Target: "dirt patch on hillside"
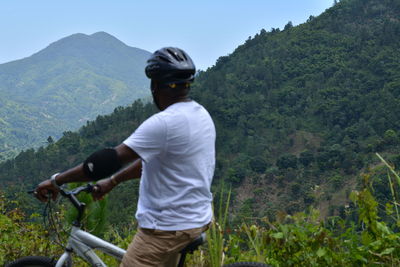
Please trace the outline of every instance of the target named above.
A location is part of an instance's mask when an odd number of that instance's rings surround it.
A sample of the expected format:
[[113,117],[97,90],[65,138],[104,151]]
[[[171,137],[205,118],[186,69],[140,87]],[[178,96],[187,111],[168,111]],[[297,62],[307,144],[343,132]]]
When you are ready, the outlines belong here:
[[255,184],[251,181],[255,177],[246,177],[241,186],[236,189],[238,193],[236,199],[235,199],[238,203],[242,203],[246,200],[250,198],[254,198],[257,202],[261,201],[265,203],[267,201],[275,202],[278,200],[277,193],[278,192],[277,187],[275,183],[267,182],[265,178],[266,175],[260,175],[258,179],[260,180]]
[[[358,180],[357,177],[351,177],[348,181],[344,183],[342,187],[336,192],[330,194],[331,198],[328,200],[320,200],[318,205],[317,207],[320,212],[320,216],[321,218],[325,218],[332,215],[338,215],[336,210],[335,210],[334,214],[329,214],[330,212],[330,207],[335,207],[336,209],[340,207],[342,206],[345,207],[351,202],[349,199],[349,195],[352,191],[357,189],[358,184]],[[328,185],[323,185],[322,187],[322,191],[328,191]]]
[[321,143],[323,140],[322,138],[312,133],[300,130],[298,131],[288,137],[292,140],[292,145],[289,149],[287,153],[294,154],[297,156],[302,152],[305,150],[309,150],[314,151],[318,148],[319,148]]

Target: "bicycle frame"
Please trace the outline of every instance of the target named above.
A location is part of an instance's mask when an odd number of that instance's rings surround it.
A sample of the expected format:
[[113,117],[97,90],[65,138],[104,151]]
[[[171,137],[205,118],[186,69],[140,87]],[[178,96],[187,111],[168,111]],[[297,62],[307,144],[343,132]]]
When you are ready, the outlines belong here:
[[[65,251],[56,262],[56,267],[68,267],[72,266],[72,254],[75,253],[85,261],[89,263],[93,266],[102,267],[107,267],[103,261],[98,257],[94,250],[96,249],[105,253],[113,257],[119,261],[121,261],[126,251],[81,229],[81,222],[85,208],[85,204],[79,201],[76,196],[81,192],[85,192],[89,193],[93,191],[93,185],[88,184],[85,186],[81,186],[69,191],[65,190],[61,187],[60,192],[61,196],[69,199],[78,212],[76,219],[73,223]],[[205,241],[205,233],[203,233],[195,239],[179,252],[181,254],[178,265],[180,267],[184,265],[185,258],[187,253],[192,253]],[[46,257],[46,264],[48,259],[54,263],[54,260]],[[15,262],[20,265],[12,265],[15,266],[21,266],[18,260]],[[32,189],[29,193],[35,193]],[[22,258],[25,262],[26,259]]]
[[62,255],[58,260],[56,264],[56,267],[70,266],[72,262],[71,257],[74,252],[78,254],[82,258],[93,266],[102,266],[107,267],[103,261],[99,258],[93,249],[97,249],[115,258],[121,262],[122,258],[126,251],[89,233],[80,229],[81,228],[73,225],[71,232],[65,252]]

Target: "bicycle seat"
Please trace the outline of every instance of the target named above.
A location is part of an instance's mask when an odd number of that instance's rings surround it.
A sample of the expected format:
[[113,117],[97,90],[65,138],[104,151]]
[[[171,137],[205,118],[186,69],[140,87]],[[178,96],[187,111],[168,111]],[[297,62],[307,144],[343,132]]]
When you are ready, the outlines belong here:
[[200,236],[198,236],[195,240],[190,243],[184,248],[180,251],[181,254],[185,254],[187,253],[191,254],[192,253],[196,250],[198,249],[198,247],[204,243],[206,239],[206,235],[204,231]]
[[181,256],[178,265],[178,267],[183,267],[184,265],[185,260],[186,256],[187,253],[191,254],[192,253],[201,245],[203,244],[206,238],[206,235],[204,231],[202,234],[195,239],[184,248],[180,251]]

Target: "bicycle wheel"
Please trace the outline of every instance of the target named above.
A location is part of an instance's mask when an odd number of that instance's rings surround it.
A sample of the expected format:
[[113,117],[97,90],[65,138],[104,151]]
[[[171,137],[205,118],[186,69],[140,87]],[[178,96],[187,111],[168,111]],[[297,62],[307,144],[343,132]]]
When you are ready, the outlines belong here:
[[28,257],[23,257],[5,265],[5,267],[54,267],[55,263],[53,259],[51,258],[40,256],[26,256]]
[[223,265],[223,267],[270,267],[272,266],[263,263],[255,262],[236,262],[238,263],[226,264],[228,265]]

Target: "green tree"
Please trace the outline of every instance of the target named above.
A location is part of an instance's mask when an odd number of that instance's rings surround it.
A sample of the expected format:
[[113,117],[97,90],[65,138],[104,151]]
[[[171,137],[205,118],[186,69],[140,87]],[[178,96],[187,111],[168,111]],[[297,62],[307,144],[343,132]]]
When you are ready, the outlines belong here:
[[298,161],[296,156],[291,154],[286,154],[279,157],[276,163],[276,166],[281,169],[294,168],[298,167],[297,166],[297,161]]

